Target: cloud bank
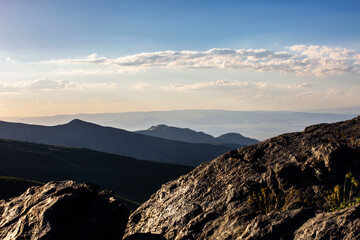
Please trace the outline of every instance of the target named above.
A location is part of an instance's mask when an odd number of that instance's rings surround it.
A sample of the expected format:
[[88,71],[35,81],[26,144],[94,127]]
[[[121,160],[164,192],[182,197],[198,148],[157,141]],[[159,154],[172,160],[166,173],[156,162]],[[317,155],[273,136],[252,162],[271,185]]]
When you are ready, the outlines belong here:
[[71,90],[94,89],[107,89],[116,88],[118,84],[110,83],[111,84],[103,83],[81,83],[72,81],[62,80],[39,79],[34,81],[28,81],[12,83],[4,82],[0,82],[0,92],[16,92],[20,90],[56,90],[60,89]]
[[312,87],[311,83],[291,84],[274,85],[270,83],[264,82],[253,82],[245,81],[223,80],[215,80],[217,81],[199,82],[191,84],[183,84],[173,83],[168,86],[162,88],[165,90],[178,90],[182,91],[189,90],[224,90],[228,91],[249,90],[253,90],[258,91],[266,89],[274,88],[283,89],[302,89]]
[[47,62],[56,63],[79,64],[100,64],[115,65],[124,70],[128,70],[132,71],[153,68],[182,69],[190,69],[194,68],[199,69],[224,69],[235,70],[258,71],[267,71],[287,73],[294,73],[298,75],[304,75],[320,77],[324,77],[330,75],[336,75],[351,72],[359,73],[360,69],[360,55],[357,51],[344,48],[333,48],[325,46],[315,46],[295,45],[286,48],[282,51],[273,51],[265,49],[238,49],[216,48],[205,51],[163,51],[143,53],[116,58],[99,57],[95,54],[91,54],[85,58],[52,60]]

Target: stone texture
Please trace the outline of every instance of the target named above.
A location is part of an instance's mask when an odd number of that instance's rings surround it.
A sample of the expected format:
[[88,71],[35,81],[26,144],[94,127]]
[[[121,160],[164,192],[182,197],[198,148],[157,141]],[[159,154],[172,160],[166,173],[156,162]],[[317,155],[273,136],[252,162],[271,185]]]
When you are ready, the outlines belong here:
[[317,240],[340,239],[349,240],[360,239],[360,205],[349,207],[349,208],[333,212],[323,213],[316,215],[316,217],[310,219],[300,228],[295,232],[295,239],[313,240]]
[[121,239],[127,222],[129,213],[121,203],[115,198],[113,193],[108,191],[100,191],[99,187],[93,184],[82,184],[71,181],[63,181],[59,182],[52,182],[40,187],[31,187],[23,194],[8,201],[0,200],[0,239],[9,240],[41,240],[92,239]]
[[[276,239],[301,239],[313,234],[310,229],[309,221],[316,221],[320,227],[322,219],[315,213],[324,212],[326,205],[324,198],[327,190],[331,189],[337,184],[342,182],[346,173],[351,170],[356,178],[360,177],[360,117],[351,120],[332,124],[321,124],[308,127],[302,132],[286,134],[240,149],[229,152],[211,161],[201,165],[188,174],[183,176],[176,180],[163,185],[161,189],[131,215],[125,233],[125,239]],[[259,215],[255,206],[248,201],[250,195],[254,192],[259,192],[262,187],[286,199],[279,210],[263,215]],[[348,227],[340,224],[331,224],[338,232],[347,231]],[[355,227],[351,227],[353,236],[359,235],[358,222],[354,222]],[[328,213],[323,216],[326,217],[337,213]]]

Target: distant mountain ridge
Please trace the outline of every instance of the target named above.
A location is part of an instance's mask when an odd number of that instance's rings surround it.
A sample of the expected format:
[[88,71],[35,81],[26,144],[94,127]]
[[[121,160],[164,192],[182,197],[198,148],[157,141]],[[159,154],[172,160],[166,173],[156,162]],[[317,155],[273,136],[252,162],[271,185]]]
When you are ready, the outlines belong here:
[[[113,113],[102,113],[90,114],[82,113],[70,115],[62,115],[38,117],[21,117],[3,118],[3,120],[14,122],[19,122],[31,124],[37,124],[49,126],[64,124],[74,119],[79,119],[105,126],[109,126],[134,131],[141,129],[146,129],[150,126],[154,125],[165,124],[169,126],[186,127],[202,131],[215,136],[228,132],[238,132],[246,136],[262,140],[287,132],[302,131],[306,126],[321,123],[329,123],[346,120],[360,115],[360,108],[355,107],[350,109],[326,110],[322,110],[317,112],[305,110],[301,112],[287,111],[238,111],[207,109],[174,110],[170,111],[131,112]],[[343,114],[331,113],[336,112]]]
[[150,127],[149,129],[145,130],[135,131],[138,133],[150,136],[158,137],[166,139],[186,142],[193,143],[205,143],[222,145],[229,146],[233,148],[240,148],[242,147],[260,142],[258,140],[245,137],[240,134],[236,133],[230,133],[224,134],[218,137],[213,137],[212,135],[202,132],[198,132],[188,128],[181,128],[170,126],[163,124],[158,125]]
[[94,150],[147,160],[158,161],[192,166],[196,166],[204,162],[212,159],[232,149],[229,147],[198,143],[198,144],[175,141],[154,137],[110,127],[105,127],[76,119],[64,125],[52,126],[44,126],[5,122],[0,121],[0,139],[9,139],[69,147],[86,148]]

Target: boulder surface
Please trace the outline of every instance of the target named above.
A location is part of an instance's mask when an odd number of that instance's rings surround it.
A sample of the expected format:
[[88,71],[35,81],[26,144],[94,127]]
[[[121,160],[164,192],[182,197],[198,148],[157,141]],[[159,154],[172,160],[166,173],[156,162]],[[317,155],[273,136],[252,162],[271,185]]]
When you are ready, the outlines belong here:
[[359,206],[355,206],[339,211],[327,213],[328,203],[325,199],[329,195],[328,191],[338,184],[343,184],[345,174],[351,171],[358,180],[360,173],[360,116],[351,120],[332,124],[321,124],[308,127],[302,132],[284,134],[253,145],[229,152],[209,162],[204,163],[188,174],[166,184],[131,215],[125,231],[125,240],[148,239],[173,239],[177,240],[194,239],[341,239],[354,239],[359,238]]
[[9,240],[61,240],[74,239],[78,240],[87,239],[105,239],[109,240],[122,239],[129,213],[120,201],[116,199],[114,193],[109,191],[100,191],[99,187],[93,184],[81,183],[76,183],[73,181],[62,181],[58,182],[51,182],[39,187],[39,186],[29,188],[26,192],[19,196],[6,201],[1,199],[0,204],[0,239]]

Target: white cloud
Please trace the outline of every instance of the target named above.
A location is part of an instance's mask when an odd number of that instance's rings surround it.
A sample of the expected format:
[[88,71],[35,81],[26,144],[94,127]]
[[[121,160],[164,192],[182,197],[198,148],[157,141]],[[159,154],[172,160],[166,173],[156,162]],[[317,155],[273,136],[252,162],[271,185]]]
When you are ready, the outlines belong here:
[[237,91],[242,90],[257,91],[273,89],[299,89],[308,88],[313,85],[310,83],[276,85],[264,82],[259,82],[239,81],[219,80],[215,80],[217,81],[199,82],[191,84],[184,84],[172,83],[165,87],[163,87],[163,90],[175,90],[179,91],[190,90],[213,90],[220,91],[224,90],[229,91]]
[[151,85],[147,82],[139,82],[130,86],[132,89],[141,90],[146,89],[151,87]]
[[300,89],[309,88],[313,86],[313,84],[306,82],[305,83],[297,84],[289,84],[285,85],[286,88],[291,89]]
[[219,80],[215,80],[217,81],[199,82],[191,84],[181,84],[173,83],[163,89],[168,90],[236,90],[240,89],[256,87],[259,88],[263,87],[267,85],[267,83],[263,83],[263,82],[259,83],[241,82],[237,81]]
[[285,48],[283,51],[274,51],[263,49],[225,49],[216,48],[201,52],[199,51],[161,51],[157,52],[143,53],[116,58],[99,57],[95,54],[91,54],[85,58],[52,60],[48,62],[56,63],[79,64],[97,64],[116,65],[123,71],[134,71],[143,69],[156,68],[182,69],[187,68],[205,68],[228,69],[246,70],[255,71],[268,71],[290,73],[294,73],[298,75],[307,75],[321,77],[329,75],[342,74],[353,71],[357,72],[360,64],[360,54],[354,50],[350,50],[345,48],[333,48],[325,46],[315,46],[296,45]]
[[116,88],[118,85],[114,83],[81,83],[72,81],[62,80],[39,79],[34,81],[27,81],[11,83],[7,82],[0,82],[0,92],[16,92],[20,90],[48,90],[61,89],[71,90],[94,89],[107,89]]
[[355,60],[355,64],[360,65],[360,53],[358,53],[354,55],[353,59]]
[[14,59],[13,59],[10,57],[6,57],[5,62],[8,63],[17,63],[18,61]]
[[39,80],[35,80],[37,81],[23,83],[23,86],[28,89],[59,89],[68,88],[71,83],[69,81],[59,80],[40,79]]
[[329,59],[338,60],[345,60],[349,59],[349,57],[353,56],[357,53],[356,52],[355,50],[350,50],[343,48],[332,48],[325,46],[309,45],[311,46],[299,45],[295,45],[287,48],[291,50],[291,51],[300,53],[301,54],[309,58],[316,59],[324,58],[325,57]]
[[98,57],[96,53],[95,53],[88,55],[86,58],[70,59],[52,60],[47,62],[60,63],[75,63],[79,64],[90,63],[106,63],[110,60],[108,58],[104,57]]

